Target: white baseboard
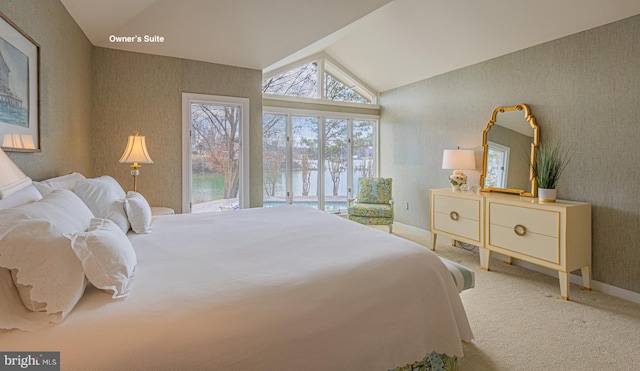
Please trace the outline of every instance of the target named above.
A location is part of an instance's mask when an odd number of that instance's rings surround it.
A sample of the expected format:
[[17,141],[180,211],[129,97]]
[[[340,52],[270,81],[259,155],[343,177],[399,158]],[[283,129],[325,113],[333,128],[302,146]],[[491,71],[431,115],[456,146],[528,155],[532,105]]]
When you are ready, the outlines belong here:
[[[601,282],[592,279],[591,282],[592,290],[598,291],[613,296],[636,303],[640,304],[640,293],[635,292],[614,286]],[[512,264],[518,266],[522,267],[550,276],[557,278],[558,276],[557,271],[526,262],[515,259],[512,259]],[[570,282],[582,286],[582,277],[576,274],[570,274]],[[502,257],[498,254],[496,254],[502,261]]]
[[[601,282],[592,279],[591,284],[593,290],[597,291],[616,297],[636,303],[640,304],[640,293],[621,288]],[[557,271],[522,261],[513,258],[512,261],[513,265],[519,266],[531,270],[553,277],[558,277]],[[418,234],[421,234],[430,239],[431,237],[430,231],[397,222],[393,222],[400,227]],[[570,274],[571,283],[582,285],[582,277],[575,274]],[[503,257],[497,253],[492,253],[492,259],[502,261]]]
[[422,234],[426,236],[425,237],[429,238],[432,236],[431,235],[430,231],[420,228],[409,225],[408,225],[394,221],[394,223],[393,224],[398,226],[402,228],[402,229],[406,229],[418,234]]

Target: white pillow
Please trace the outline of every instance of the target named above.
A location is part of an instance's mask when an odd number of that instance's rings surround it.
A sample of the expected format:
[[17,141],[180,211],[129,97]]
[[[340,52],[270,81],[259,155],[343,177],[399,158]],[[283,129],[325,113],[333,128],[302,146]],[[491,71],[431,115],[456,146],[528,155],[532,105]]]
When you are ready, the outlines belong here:
[[49,323],[49,318],[46,312],[34,312],[25,308],[18,293],[9,269],[4,268],[0,268],[0,298],[3,298],[0,301],[0,329],[4,329],[8,330],[17,329],[28,331],[35,331]]
[[37,219],[46,220],[52,222],[60,233],[71,233],[80,231],[84,231],[90,226],[90,221],[94,216],[84,203],[72,192],[68,190],[57,190],[37,201],[0,211],[0,238],[2,238],[3,231],[7,231],[24,220]]
[[75,172],[73,173],[57,177],[47,179],[40,182],[33,182],[34,185],[42,195],[43,197],[55,190],[65,189],[73,191],[76,183],[78,181],[86,179],[82,174]]
[[30,203],[42,199],[41,193],[32,185],[30,185],[13,194],[6,198],[0,200],[0,210],[2,210]]
[[[27,309],[46,312],[48,315],[44,321],[57,323],[62,321],[71,311],[82,295],[86,286],[86,279],[81,263],[72,251],[69,241],[56,229],[55,222],[41,219],[25,219],[8,227],[4,226],[3,230],[0,234],[0,268],[11,270],[15,286],[24,305]],[[14,328],[20,328],[18,323]]]
[[23,281],[18,277],[19,269],[11,269],[11,276],[18,293],[22,302],[27,309],[31,311],[37,312],[42,311],[46,311],[47,302],[40,302],[31,298],[31,286],[20,283]]
[[[66,190],[57,190],[40,200],[31,203],[0,211],[0,267],[11,271],[15,286],[24,307],[36,311],[47,311],[46,321],[61,322],[75,305],[84,291],[86,281],[81,263],[73,253],[70,242],[61,234],[79,232],[87,229],[93,216],[87,207],[73,192]],[[15,328],[23,328],[17,323]],[[21,317],[17,313],[16,320]]]
[[97,288],[113,292],[112,298],[120,298],[128,296],[131,290],[131,286],[135,273],[137,262],[136,254],[129,240],[116,224],[109,219],[92,219],[90,228],[85,232],[64,235],[71,240],[71,246],[76,255],[82,262],[83,269],[90,282]]
[[151,233],[152,215],[151,209],[145,198],[139,193],[133,191],[129,191],[126,196],[125,207],[128,219],[131,225],[131,229],[136,233]]
[[126,195],[121,186],[112,178],[108,176],[104,176],[96,178],[82,180],[75,183],[75,192],[88,207],[97,218],[102,218],[111,220],[125,233],[129,230],[130,226],[124,207]]

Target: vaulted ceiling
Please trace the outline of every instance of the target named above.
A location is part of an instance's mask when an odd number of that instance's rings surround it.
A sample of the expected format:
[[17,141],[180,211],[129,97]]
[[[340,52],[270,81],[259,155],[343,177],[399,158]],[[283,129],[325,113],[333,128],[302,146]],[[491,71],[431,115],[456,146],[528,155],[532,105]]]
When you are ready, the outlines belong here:
[[[88,0],[62,0],[62,2],[92,43],[96,46],[183,58],[269,71],[295,60],[323,51],[352,72],[371,87],[381,92],[575,33],[640,14],[640,1],[633,0],[380,0]],[[164,42],[137,42],[114,42],[112,37],[157,36],[164,38]]]

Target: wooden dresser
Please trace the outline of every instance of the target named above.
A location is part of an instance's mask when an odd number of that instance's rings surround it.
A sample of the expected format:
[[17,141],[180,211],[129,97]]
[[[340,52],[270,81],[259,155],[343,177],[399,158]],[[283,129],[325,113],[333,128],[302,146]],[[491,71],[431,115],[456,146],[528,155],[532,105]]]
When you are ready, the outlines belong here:
[[569,286],[570,272],[581,268],[584,288],[590,289],[591,272],[591,204],[560,200],[554,203],[538,203],[537,199],[497,193],[487,193],[455,192],[448,189],[430,189],[432,250],[435,250],[436,235],[444,236],[479,247],[481,268],[489,271],[491,252],[497,252],[505,257],[505,262],[510,263],[511,257],[558,271],[561,297],[567,301],[569,295]]

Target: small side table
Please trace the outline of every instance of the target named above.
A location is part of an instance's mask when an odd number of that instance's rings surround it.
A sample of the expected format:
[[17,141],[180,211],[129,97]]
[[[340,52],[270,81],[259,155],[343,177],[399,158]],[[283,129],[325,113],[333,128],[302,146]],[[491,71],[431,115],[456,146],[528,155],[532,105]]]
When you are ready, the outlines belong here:
[[151,207],[151,210],[152,216],[168,215],[172,215],[176,213],[174,211],[172,208],[164,207]]

